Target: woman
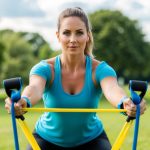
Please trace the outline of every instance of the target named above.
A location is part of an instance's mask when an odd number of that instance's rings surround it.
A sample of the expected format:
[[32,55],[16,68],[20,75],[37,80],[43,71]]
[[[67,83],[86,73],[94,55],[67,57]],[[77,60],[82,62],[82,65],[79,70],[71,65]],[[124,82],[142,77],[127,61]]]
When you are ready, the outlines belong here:
[[[45,107],[60,108],[97,108],[101,94],[103,93],[110,103],[115,107],[121,107],[127,110],[127,115],[131,116],[135,116],[136,111],[136,107],[127,96],[123,89],[118,86],[116,75],[115,71],[105,62],[94,59],[92,53],[93,43],[93,39],[89,22],[87,17],[83,10],[79,8],[68,8],[61,13],[58,20],[58,30],[56,33],[59,42],[60,42],[62,50],[62,54],[54,58],[42,61],[33,67],[30,73],[30,81],[28,86],[23,90],[22,97],[15,105],[16,116],[24,113],[21,108],[37,104],[39,100],[43,97]],[[111,150],[111,145],[104,130],[101,120],[97,117],[95,113],[53,113],[49,112],[43,114],[37,122],[35,128],[34,135],[38,143],[42,150],[81,150],[79,149],[86,150]],[[10,110],[11,100],[7,97],[5,106],[9,113]],[[141,114],[143,114],[146,108],[144,99],[140,104],[141,108]],[[28,150],[32,149],[29,145]]]

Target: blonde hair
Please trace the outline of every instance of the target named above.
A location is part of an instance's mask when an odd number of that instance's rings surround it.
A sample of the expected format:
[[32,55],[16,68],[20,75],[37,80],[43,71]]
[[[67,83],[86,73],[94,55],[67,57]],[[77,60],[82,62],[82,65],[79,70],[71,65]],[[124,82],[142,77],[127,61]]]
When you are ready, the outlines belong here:
[[87,31],[89,36],[89,40],[86,45],[84,52],[85,55],[90,55],[88,56],[93,57],[92,50],[93,52],[93,45],[94,45],[92,32],[91,25],[87,16],[84,11],[80,8],[78,7],[74,7],[76,8],[68,8],[61,12],[58,19],[58,25],[57,23],[58,32],[59,32],[62,20],[65,18],[75,16],[75,17],[79,17],[85,24],[86,28]]

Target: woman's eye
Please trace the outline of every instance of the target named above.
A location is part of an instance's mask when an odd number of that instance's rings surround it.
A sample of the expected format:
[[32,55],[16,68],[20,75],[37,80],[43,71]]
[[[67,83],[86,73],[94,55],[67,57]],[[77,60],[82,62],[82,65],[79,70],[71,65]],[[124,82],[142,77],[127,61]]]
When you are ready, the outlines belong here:
[[62,33],[65,35],[69,35],[71,33],[67,31],[66,31]]
[[84,33],[80,31],[76,33],[78,34],[76,35],[82,35]]

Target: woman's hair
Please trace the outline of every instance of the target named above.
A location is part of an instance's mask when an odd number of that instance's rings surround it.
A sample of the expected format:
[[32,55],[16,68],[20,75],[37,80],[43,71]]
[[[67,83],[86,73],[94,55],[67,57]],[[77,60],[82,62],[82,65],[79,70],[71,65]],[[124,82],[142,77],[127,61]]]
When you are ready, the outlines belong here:
[[86,29],[89,34],[89,40],[86,45],[84,52],[85,55],[89,55],[89,56],[93,57],[92,51],[93,49],[93,37],[91,29],[91,25],[87,16],[84,11],[80,8],[78,7],[74,7],[76,8],[68,8],[61,12],[58,19],[58,25],[57,23],[58,32],[59,32],[62,20],[65,18],[74,16],[77,17],[78,17],[85,23]]

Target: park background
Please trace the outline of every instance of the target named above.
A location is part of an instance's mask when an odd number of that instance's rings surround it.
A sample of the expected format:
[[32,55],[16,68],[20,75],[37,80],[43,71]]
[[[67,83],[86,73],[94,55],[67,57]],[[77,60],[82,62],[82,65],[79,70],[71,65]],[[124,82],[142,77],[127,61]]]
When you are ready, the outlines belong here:
[[[28,78],[31,67],[42,59],[53,57],[61,53],[60,47],[55,36],[57,16],[59,12],[67,7],[81,7],[87,12],[91,22],[95,45],[94,46],[94,54],[97,59],[106,61],[116,70],[119,82],[122,87],[124,87],[130,97],[128,86],[129,80],[143,80],[150,81],[150,32],[149,28],[150,24],[150,2],[147,0],[143,1],[137,0],[102,0],[99,2],[94,0],[88,2],[85,0],[71,0],[51,2],[47,0],[14,0],[13,2],[9,0],[1,0],[0,3],[0,82],[1,80],[0,89],[0,150],[14,150],[13,141],[13,135],[10,116],[4,109],[4,100],[6,96],[3,87],[2,82],[4,79],[21,76],[22,77],[24,86],[28,84]],[[150,102],[150,94],[149,89],[146,95],[147,105],[147,110],[144,116],[141,117],[138,146],[137,150],[150,150],[150,135],[149,120],[150,112],[149,108]],[[103,121],[109,137],[112,143],[114,142],[125,121],[125,117],[120,114],[98,114]],[[26,115],[26,121],[33,130],[36,120],[41,114],[31,113]],[[133,134],[133,127],[123,146],[122,150],[131,150]],[[19,137],[21,150],[24,150],[27,143],[24,136],[19,129]],[[103,98],[100,104],[100,108],[111,108],[103,96]],[[37,106],[38,107],[42,107],[42,102]]]

